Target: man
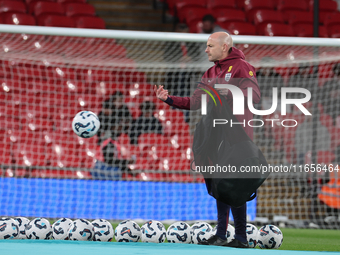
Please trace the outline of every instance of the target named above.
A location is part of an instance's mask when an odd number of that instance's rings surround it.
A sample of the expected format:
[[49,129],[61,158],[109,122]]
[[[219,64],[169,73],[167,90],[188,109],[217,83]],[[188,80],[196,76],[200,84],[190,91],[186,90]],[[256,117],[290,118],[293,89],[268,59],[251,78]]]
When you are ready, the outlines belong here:
[[227,32],[226,30],[220,27],[220,26],[215,23],[216,22],[215,18],[210,14],[206,14],[202,19],[202,32],[208,34],[209,34],[217,32]]
[[156,108],[155,104],[151,101],[144,101],[139,107],[142,113],[141,116],[136,119],[132,124],[130,135],[131,144],[137,144],[138,142],[138,137],[143,134],[148,133],[153,133],[162,134],[163,128],[161,122],[152,114],[155,112]]
[[128,108],[124,103],[124,97],[122,92],[116,91],[110,98],[105,100],[103,103],[102,111],[98,115],[101,124],[100,128],[97,133],[98,139],[98,144],[101,144],[101,142],[110,137],[112,137],[111,130],[114,125],[122,119],[124,123],[123,132],[129,130],[130,124],[132,117]]
[[[306,152],[312,151],[312,145],[313,141],[312,141],[311,137],[313,137],[313,116],[304,116],[305,118],[303,122],[299,124],[296,130],[295,137],[295,146],[297,154],[297,162],[299,165],[307,163],[305,161]],[[318,151],[331,151],[331,136],[328,130],[325,126],[321,124],[320,120],[318,120],[316,129],[317,135],[317,143],[316,141]],[[313,115],[313,111],[312,104],[307,104],[306,109]]]
[[[239,50],[233,47],[233,42],[231,37],[228,33],[222,32],[218,32],[213,34],[208,38],[207,45],[205,52],[207,53],[209,61],[216,64],[207,70],[202,78],[202,82],[207,84],[213,86],[212,82],[217,81],[220,83],[230,83],[237,86],[242,90],[245,97],[247,97],[247,88],[250,87],[253,89],[253,97],[254,103],[260,102],[260,91],[255,76],[255,68],[246,62],[244,54]],[[200,244],[209,245],[226,246],[238,248],[248,248],[246,236],[246,204],[238,208],[231,208],[234,217],[235,227],[235,239],[228,244],[225,236],[227,228],[229,216],[230,206],[217,200],[218,222],[217,233],[206,242]],[[163,86],[155,86],[154,88],[157,98],[174,107],[182,109],[195,110],[200,108],[201,104],[201,95],[206,92],[200,89],[196,89],[191,97],[185,97],[169,96],[167,90],[164,90]],[[245,115],[235,115],[239,122],[243,122],[244,119],[246,123],[254,116],[245,104]],[[226,89],[217,89],[221,95],[226,97],[229,105],[232,109],[233,99],[231,93]],[[251,127],[245,125],[244,130],[250,138],[253,139],[253,131]]]

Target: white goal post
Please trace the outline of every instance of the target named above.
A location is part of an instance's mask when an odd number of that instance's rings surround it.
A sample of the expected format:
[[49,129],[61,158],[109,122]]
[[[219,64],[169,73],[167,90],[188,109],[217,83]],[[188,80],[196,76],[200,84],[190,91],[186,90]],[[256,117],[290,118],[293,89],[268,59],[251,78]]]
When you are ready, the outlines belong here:
[[[10,216],[71,217],[104,218],[118,220],[127,218],[196,220],[203,219],[215,221],[215,205],[206,193],[202,178],[190,171],[192,137],[195,126],[196,114],[174,109],[154,99],[153,84],[164,84],[173,95],[188,96],[194,89],[193,85],[212,64],[208,62],[204,49],[209,35],[199,34],[85,29],[5,25],[0,25],[0,138],[3,142],[0,152],[2,175],[0,182],[4,185],[3,198],[8,202],[0,214]],[[260,147],[270,164],[277,167],[295,169],[289,173],[278,170],[272,174],[259,190],[257,199],[251,206],[248,214],[250,221],[278,223],[300,227],[318,226],[324,228],[340,228],[340,195],[337,191],[340,182],[336,168],[340,161],[340,44],[340,39],[324,38],[271,37],[233,35],[234,47],[243,50],[248,62],[256,67],[262,99],[257,108],[269,109],[271,102],[272,87],[303,87],[311,91],[313,106],[307,105],[315,117],[308,120],[294,107],[289,109],[286,119],[295,119],[300,124],[292,129],[280,124],[285,120],[278,110],[268,117],[278,120],[274,124],[254,129],[254,142]],[[89,110],[98,114],[109,105],[117,115],[112,117],[99,137],[87,140],[75,137],[70,124],[74,115],[81,110]],[[123,118],[129,122],[115,138],[121,145],[120,162],[99,164],[98,156],[101,142],[113,135],[112,127]],[[33,200],[23,198],[25,188],[34,197],[40,195],[34,188],[42,185],[46,194],[45,203],[49,204],[57,192],[62,200],[68,194],[81,205],[76,211],[72,211],[72,202],[67,200],[60,211],[54,205],[32,209],[29,205]],[[144,133],[133,133],[133,125],[140,124],[141,129],[148,126],[143,121],[142,114],[151,109],[159,125],[159,130],[151,129]],[[117,90],[129,114],[119,115],[113,104]],[[10,189],[11,184],[19,187],[12,201]],[[153,212],[146,211],[146,202],[154,205]],[[89,196],[84,198],[78,194],[90,189]],[[23,203],[27,205],[15,210],[14,203]],[[194,203],[191,196],[197,196],[198,203]],[[111,205],[111,194],[117,202]],[[74,184],[72,189],[67,182],[72,180]],[[180,195],[175,189],[184,189]],[[87,211],[87,202],[93,210]],[[143,192],[148,196],[146,200],[142,197]],[[101,191],[105,197],[99,200]],[[177,211],[173,208],[186,208]],[[129,203],[135,203],[132,209]]]

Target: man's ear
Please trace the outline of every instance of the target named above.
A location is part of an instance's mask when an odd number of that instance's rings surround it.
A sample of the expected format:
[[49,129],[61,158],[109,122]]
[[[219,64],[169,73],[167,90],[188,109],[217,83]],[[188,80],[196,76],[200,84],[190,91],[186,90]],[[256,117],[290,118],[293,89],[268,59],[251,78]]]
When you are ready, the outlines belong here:
[[228,44],[224,43],[223,46],[223,51],[226,52],[228,51]]

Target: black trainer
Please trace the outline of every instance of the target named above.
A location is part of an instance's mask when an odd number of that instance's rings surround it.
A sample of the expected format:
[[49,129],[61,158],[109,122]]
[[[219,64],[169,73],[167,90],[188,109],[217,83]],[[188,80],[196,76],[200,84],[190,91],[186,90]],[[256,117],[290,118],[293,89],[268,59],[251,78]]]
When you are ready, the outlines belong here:
[[225,245],[225,246],[229,247],[238,248],[249,248],[249,246],[248,242],[242,242],[236,239],[233,239],[233,240]]
[[211,236],[208,240],[207,240],[200,242],[199,245],[209,245],[222,246],[226,246],[227,242],[227,240],[223,240],[223,239],[216,235]]

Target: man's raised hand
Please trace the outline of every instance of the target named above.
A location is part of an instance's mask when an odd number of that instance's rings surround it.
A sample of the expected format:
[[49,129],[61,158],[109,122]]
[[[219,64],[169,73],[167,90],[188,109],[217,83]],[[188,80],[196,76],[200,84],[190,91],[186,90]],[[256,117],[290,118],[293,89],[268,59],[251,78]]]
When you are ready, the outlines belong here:
[[164,90],[163,87],[165,86],[161,85],[160,86],[159,84],[157,89],[157,85],[154,85],[154,90],[156,94],[156,97],[161,100],[164,101],[168,98],[168,90]]

